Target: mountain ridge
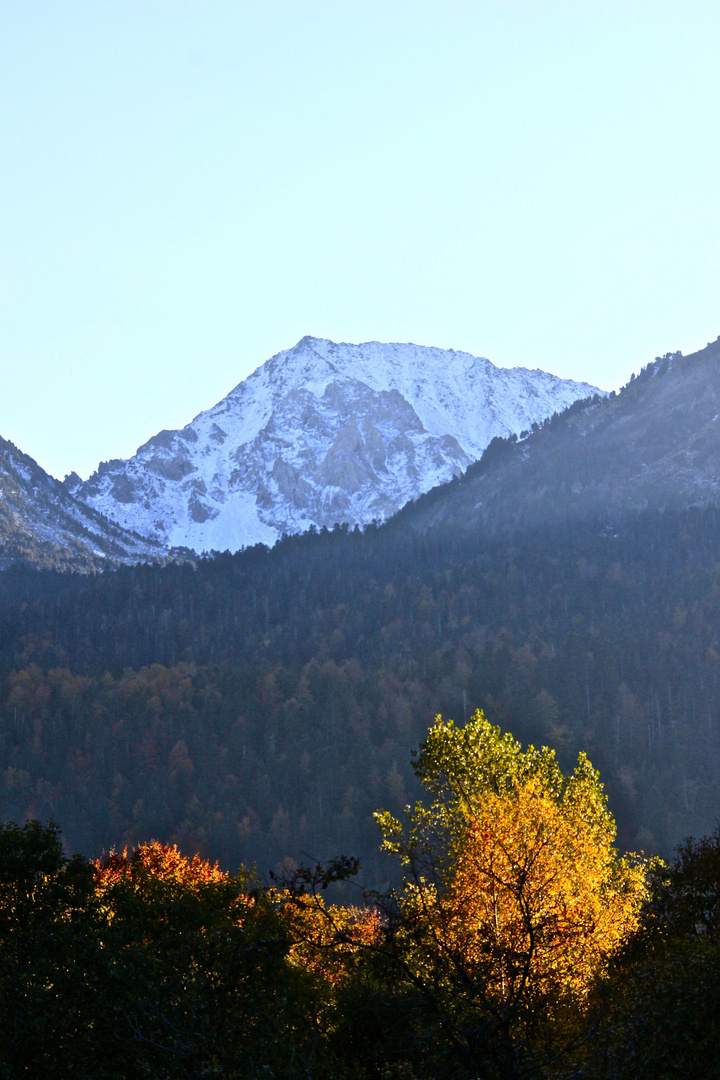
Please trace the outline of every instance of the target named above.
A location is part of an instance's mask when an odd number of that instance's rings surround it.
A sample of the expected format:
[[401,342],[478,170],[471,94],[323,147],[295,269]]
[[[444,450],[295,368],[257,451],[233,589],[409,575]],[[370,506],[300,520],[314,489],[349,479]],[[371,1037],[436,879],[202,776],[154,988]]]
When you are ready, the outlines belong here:
[[146,558],[160,557],[163,553],[156,545],[124,530],[72,496],[63,484],[45,472],[37,462],[8,441],[0,437],[0,570],[19,562],[43,568],[90,570],[110,562],[139,561]]
[[439,528],[500,534],[530,526],[567,524],[597,516],[611,528],[613,521],[630,512],[709,506],[720,502],[720,338],[693,354],[669,353],[652,361],[617,394],[572,406],[521,441],[490,446],[479,463],[470,467],[460,483],[435,490],[430,497],[404,509],[400,518],[421,533]]

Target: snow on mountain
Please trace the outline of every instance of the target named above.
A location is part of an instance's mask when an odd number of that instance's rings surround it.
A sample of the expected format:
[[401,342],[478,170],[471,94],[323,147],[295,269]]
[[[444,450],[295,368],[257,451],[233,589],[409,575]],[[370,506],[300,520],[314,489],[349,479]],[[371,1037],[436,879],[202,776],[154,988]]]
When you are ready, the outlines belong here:
[[198,551],[235,549],[261,542],[272,545],[280,535],[345,522],[362,524],[389,517],[409,500],[456,475],[477,459],[493,437],[517,433],[597,389],[585,383],[563,380],[540,370],[496,368],[490,361],[462,352],[404,344],[341,344],[306,336],[293,348],[273,356],[218,403],[180,430],[160,432],[141,447],[132,459],[107,461],[84,483],[76,477],[65,482],[74,495],[122,526],[161,542],[166,547],[185,546]]
[[15,563],[47,568],[88,570],[102,564],[107,559],[116,562],[131,562],[158,558],[164,553],[157,543],[128,533],[73,497],[60,482],[49,475],[31,458],[8,441],[0,438],[0,571]]

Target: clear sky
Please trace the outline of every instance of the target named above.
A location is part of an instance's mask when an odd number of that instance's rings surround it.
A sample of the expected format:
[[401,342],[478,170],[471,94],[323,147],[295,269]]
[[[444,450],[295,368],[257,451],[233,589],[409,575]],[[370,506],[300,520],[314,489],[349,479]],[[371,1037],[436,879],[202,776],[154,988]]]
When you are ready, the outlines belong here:
[[614,389],[660,352],[700,348],[720,333],[720,8],[716,1],[394,0],[0,0],[0,431],[57,477],[73,469],[86,477],[102,459],[127,456],[159,429],[181,426],[220,398],[264,360],[308,334],[346,341],[405,341],[468,350],[503,366],[533,366]]

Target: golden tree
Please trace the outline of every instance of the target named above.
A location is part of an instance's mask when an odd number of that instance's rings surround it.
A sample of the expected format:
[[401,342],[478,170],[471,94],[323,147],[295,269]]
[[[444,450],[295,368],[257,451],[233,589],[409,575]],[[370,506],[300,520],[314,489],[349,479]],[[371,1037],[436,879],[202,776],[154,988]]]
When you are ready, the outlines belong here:
[[640,860],[620,857],[613,846],[615,826],[597,773],[582,753],[571,777],[564,776],[551,749],[523,748],[513,737],[494,728],[479,711],[465,727],[437,718],[415,762],[416,773],[433,798],[429,806],[407,807],[405,823],[382,811],[377,816],[385,837],[384,849],[400,856],[405,872],[404,888],[395,896],[395,960],[407,984],[424,1005],[438,1036],[474,1070],[482,1065],[484,1075],[517,1076],[553,1058],[577,1039],[588,1022],[589,992],[615,950],[635,928],[645,891],[645,868]]

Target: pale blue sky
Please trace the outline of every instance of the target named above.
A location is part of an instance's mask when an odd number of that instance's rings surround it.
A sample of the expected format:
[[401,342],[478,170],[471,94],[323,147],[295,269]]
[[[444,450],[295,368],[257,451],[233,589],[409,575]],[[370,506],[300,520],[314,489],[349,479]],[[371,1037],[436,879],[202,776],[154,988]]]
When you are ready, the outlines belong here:
[[101,459],[129,455],[159,428],[180,426],[219,399],[264,360],[308,333],[345,341],[391,340],[466,349],[504,366],[522,364],[616,388],[659,352],[700,348],[720,333],[720,5],[714,3],[413,0],[305,0],[201,0],[0,0],[0,431],[57,477],[73,469],[86,476]]

